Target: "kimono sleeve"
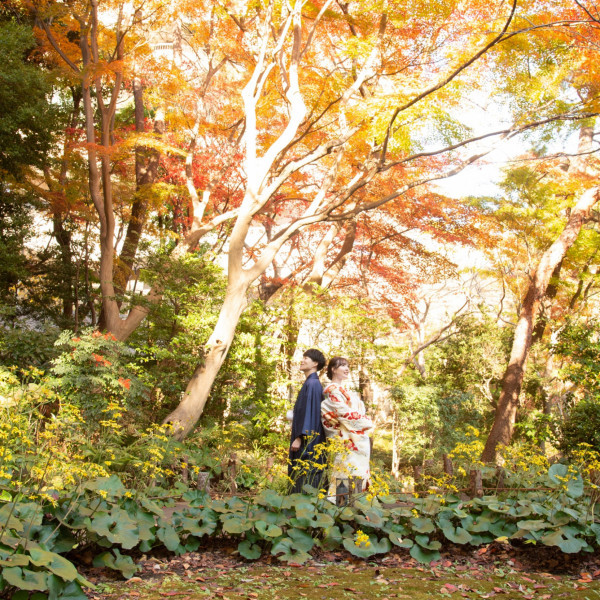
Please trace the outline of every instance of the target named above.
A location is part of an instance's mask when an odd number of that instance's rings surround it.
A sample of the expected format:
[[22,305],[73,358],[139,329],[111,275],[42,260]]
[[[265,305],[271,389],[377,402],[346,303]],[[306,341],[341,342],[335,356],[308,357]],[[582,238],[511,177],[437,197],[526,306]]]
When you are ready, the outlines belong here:
[[322,389],[321,383],[317,380],[308,382],[306,390],[306,394],[304,400],[304,416],[300,415],[302,428],[299,434],[305,436],[309,436],[317,434],[322,430],[321,419],[321,411]]
[[323,424],[326,430],[332,433],[342,428],[349,432],[359,434],[367,434],[374,429],[374,425],[371,419],[361,412],[352,411],[347,402],[343,392],[338,386],[332,384],[325,389],[324,396],[321,406],[321,411],[323,419]]

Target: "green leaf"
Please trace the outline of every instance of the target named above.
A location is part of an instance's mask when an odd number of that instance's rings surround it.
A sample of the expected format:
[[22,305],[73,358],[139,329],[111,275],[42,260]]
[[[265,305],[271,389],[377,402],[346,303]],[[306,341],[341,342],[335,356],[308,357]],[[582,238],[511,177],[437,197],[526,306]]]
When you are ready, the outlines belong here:
[[292,528],[287,531],[288,538],[291,538],[294,543],[294,549],[307,552],[311,550],[315,544],[315,540],[307,533],[303,531],[298,529]]
[[411,539],[407,538],[403,538],[399,533],[393,531],[389,533],[389,538],[392,543],[397,546],[404,548],[411,548],[414,543]]
[[153,529],[156,525],[156,520],[153,514],[145,511],[140,506],[136,506],[133,512],[128,511],[128,513],[137,525],[139,540],[153,540],[155,537]]
[[182,495],[182,499],[187,502],[193,507],[203,507],[210,498],[210,497],[205,491],[201,490],[193,489],[195,490],[188,490]]
[[105,552],[95,557],[93,563],[94,567],[107,567],[121,572],[125,578],[129,579],[140,569],[133,561],[131,557],[122,555],[121,554],[118,549],[113,549],[112,552]]
[[249,560],[254,560],[259,559],[262,553],[262,550],[259,544],[253,543],[248,540],[244,540],[238,544],[238,550],[241,555],[245,558]]
[[311,558],[310,554],[303,550],[296,548],[295,541],[290,538],[283,538],[275,544],[271,550],[271,554],[278,557],[279,560],[286,562],[292,562],[302,564]]
[[341,532],[338,526],[333,526],[324,529],[324,536],[322,541],[322,545],[325,550],[333,550],[339,548],[343,541],[343,537]]
[[34,502],[30,502],[26,503],[17,503],[15,512],[20,519],[25,523],[26,523],[28,528],[33,526],[33,527],[41,525],[43,521],[44,511],[42,505]]
[[111,475],[113,476],[99,478],[93,481],[88,482],[84,484],[84,488],[93,491],[105,491],[109,496],[116,497],[121,497],[127,491],[126,489],[117,475]]
[[48,600],[87,600],[87,596],[83,591],[81,585],[76,581],[65,582],[55,575],[53,575],[48,577],[48,590],[49,588]]
[[127,512],[117,507],[113,507],[112,512],[97,512],[93,519],[87,521],[89,530],[107,538],[111,543],[120,545],[126,549],[130,549],[136,546],[140,539],[139,534],[139,529],[136,521],[131,518]]
[[5,567],[11,567],[24,566],[28,565],[30,561],[28,556],[23,554],[0,554],[0,566]]
[[404,507],[395,507],[390,509],[390,514],[400,517],[405,518],[410,517],[412,516],[412,512],[410,508]]
[[229,533],[236,534],[243,533],[252,529],[254,525],[253,521],[238,515],[222,515],[221,519],[223,520],[223,530]]
[[179,536],[173,526],[166,524],[157,530],[157,536],[164,544],[167,549],[171,551],[175,551],[178,547],[180,542]]
[[332,516],[325,513],[318,513],[315,517],[311,522],[311,527],[316,528],[323,529],[328,528],[334,525],[335,521]]
[[353,521],[355,517],[354,510],[353,512],[351,508],[347,506],[342,509],[338,516],[339,519],[349,521]]
[[434,531],[435,527],[432,519],[428,518],[422,518],[414,517],[409,520],[413,530],[419,533],[430,533]]
[[381,528],[385,523],[381,512],[373,509],[365,511],[364,515],[356,515],[355,520],[360,525],[376,528]]
[[548,474],[549,479],[556,485],[563,485],[563,481],[560,479],[567,477],[568,469],[566,465],[559,463],[555,463],[549,467]]
[[569,466],[560,463],[556,463],[551,465],[548,471],[549,478],[554,485],[558,487],[566,484],[567,488],[567,495],[573,498],[578,498],[582,496],[584,491],[584,484],[580,473],[575,474],[569,472]]
[[344,538],[343,545],[346,550],[355,556],[363,558],[367,558],[379,553],[386,553],[390,551],[392,546],[388,538],[382,538],[380,541],[375,535],[371,534],[369,538],[368,546],[366,543],[362,543],[358,547],[355,542],[354,536]]
[[567,538],[558,544],[558,546],[562,552],[567,553],[578,553],[587,546],[587,543],[581,539],[568,536]]
[[594,536],[595,534],[595,540],[597,545],[600,545],[600,524],[596,523],[594,523],[589,526],[589,528]]
[[279,527],[272,524],[268,524],[263,521],[256,521],[255,526],[256,530],[264,537],[276,538],[283,534],[283,530]]
[[296,517],[300,519],[306,519],[310,520],[314,517],[317,511],[315,506],[310,503],[304,502],[296,504]]
[[545,535],[541,538],[542,543],[548,546],[558,546],[560,542],[564,539],[560,531],[553,531]]
[[576,478],[569,480],[567,487],[567,493],[570,497],[574,498],[578,498],[582,496],[584,492],[584,483],[582,477],[578,473]]
[[260,492],[255,499],[255,503],[260,505],[267,506],[274,508],[281,508],[283,503],[283,497],[276,493],[274,490],[267,489]]
[[141,506],[150,512],[158,516],[162,517],[164,513],[163,512],[163,508],[153,501],[148,498],[144,495],[143,495],[138,498],[138,500]]
[[217,527],[216,514],[213,520],[209,516],[206,519],[200,518],[201,519],[184,516],[179,516],[173,516],[173,524],[178,527],[181,531],[186,532],[198,537],[202,537],[206,535],[210,535],[214,533]]
[[473,533],[488,532],[491,522],[489,516],[485,516],[481,514],[479,515],[469,515],[461,520],[461,526],[466,530]]
[[10,567],[2,570],[2,576],[9,584],[20,589],[31,591],[35,590],[44,591],[48,589],[47,583],[46,581],[47,573],[43,571],[33,571],[29,569],[18,567]]
[[424,548],[418,544],[414,544],[410,550],[410,555],[416,560],[421,563],[426,564],[439,560],[441,557],[440,553],[436,550],[428,550]]
[[510,537],[517,531],[517,527],[514,523],[506,522],[500,519],[489,525],[489,530],[496,538],[501,537]]
[[216,512],[223,513],[231,514],[235,513],[242,514],[246,512],[247,506],[245,502],[234,496],[225,500],[211,500],[210,508]]
[[548,546],[556,546],[560,548],[563,553],[578,553],[587,546],[587,543],[581,539],[569,534],[563,535],[563,531],[560,529],[544,535],[541,539],[542,543]]
[[472,539],[471,534],[461,527],[455,527],[450,524],[442,528],[443,533],[448,540],[454,543],[460,544],[464,544],[469,543]]
[[53,552],[46,551],[39,548],[31,548],[29,551],[31,562],[37,566],[43,566],[66,581],[71,581],[76,579],[78,575],[77,570],[73,564],[65,558]]
[[423,548],[430,550],[439,550],[441,547],[441,542],[437,541],[430,541],[428,536],[424,535],[415,536],[415,542]]
[[526,520],[518,521],[516,525],[521,529],[528,531],[537,531],[541,530],[550,526],[550,523],[544,520],[539,519],[537,520]]
[[16,518],[12,503],[10,504],[6,504],[0,507],[0,523],[2,523],[2,528],[8,530],[14,530],[20,533],[24,532],[23,522],[17,518]]

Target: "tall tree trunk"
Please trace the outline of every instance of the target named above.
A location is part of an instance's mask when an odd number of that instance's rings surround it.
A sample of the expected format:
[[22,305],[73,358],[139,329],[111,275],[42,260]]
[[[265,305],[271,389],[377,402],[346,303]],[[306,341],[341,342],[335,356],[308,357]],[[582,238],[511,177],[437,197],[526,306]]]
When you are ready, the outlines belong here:
[[558,238],[543,255],[538,265],[523,302],[516,328],[509,362],[502,381],[502,390],[498,403],[493,424],[481,457],[482,461],[490,462],[496,460],[496,449],[499,444],[507,445],[512,438],[525,366],[532,341],[533,328],[540,304],[547,290],[551,275],[563,259],[568,250],[576,240],[583,225],[589,217],[590,212],[600,195],[600,188],[595,187],[585,192],[572,210],[567,223]]
[[246,293],[250,282],[244,282],[239,285],[230,285],[227,290],[225,299],[216,325],[206,345],[207,351],[204,358],[203,364],[198,367],[188,384],[182,400],[175,410],[168,415],[164,422],[172,424],[175,438],[181,440],[191,431],[202,414],[210,393],[212,385],[226,357],[234,337],[236,328],[241,315],[247,304]]
[[65,221],[62,214],[56,210],[53,215],[53,235],[59,245],[62,268],[63,285],[62,290],[63,317],[70,322],[73,318],[75,289],[78,287],[78,281],[73,279],[73,273],[74,269],[73,264],[72,239],[71,232],[66,229],[64,225]]
[[[123,295],[131,275],[141,235],[143,231],[147,217],[148,197],[149,192],[156,179],[160,157],[159,151],[142,143],[137,143],[135,151],[136,191],[123,245],[115,272],[115,286],[117,294]],[[145,130],[143,87],[139,78],[135,77],[133,81],[133,90],[136,132],[143,134]],[[157,115],[154,124],[154,133],[160,137],[164,132],[164,120]]]
[[[548,305],[548,310],[550,309],[552,301],[555,299],[558,292],[558,285],[560,276],[560,272],[562,268],[563,260],[561,260],[552,273],[545,295],[545,299]],[[542,339],[549,321],[549,315],[544,313],[542,309],[542,313],[536,323],[532,335],[532,346]]]
[[363,366],[361,366],[358,373],[359,385],[359,390],[361,398],[367,408],[368,409],[372,409],[374,396],[373,389],[371,381],[369,374]]

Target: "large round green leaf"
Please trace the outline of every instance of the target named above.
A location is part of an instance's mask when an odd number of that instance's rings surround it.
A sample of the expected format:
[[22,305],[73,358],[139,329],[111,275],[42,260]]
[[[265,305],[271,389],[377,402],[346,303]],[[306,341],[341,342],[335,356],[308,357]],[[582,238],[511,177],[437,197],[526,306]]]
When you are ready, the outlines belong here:
[[430,550],[439,550],[441,547],[441,542],[436,540],[430,541],[429,537],[425,535],[416,535],[415,538],[415,542],[423,548]]
[[57,575],[66,581],[71,581],[76,579],[78,575],[77,569],[75,567],[69,560],[55,553],[43,550],[39,548],[31,548],[29,551],[31,561],[34,565],[46,567],[48,570]]
[[238,515],[222,515],[223,523],[223,530],[229,533],[236,534],[243,533],[252,529],[254,525],[253,521],[242,516]]
[[184,516],[174,516],[173,521],[174,525],[183,532],[186,532],[198,537],[202,537],[206,535],[211,535],[216,531],[217,523],[216,514],[211,511],[206,510],[201,513],[200,518]]
[[538,531],[551,526],[552,525],[545,520],[541,519],[535,520],[522,520],[517,522],[516,524],[518,528],[528,531]]
[[286,562],[292,562],[301,564],[312,558],[305,550],[299,549],[295,541],[290,538],[283,538],[275,544],[271,550],[271,554],[278,557],[279,560]]
[[472,539],[471,534],[461,527],[455,527],[449,524],[442,528],[443,533],[448,540],[454,543],[460,544],[464,544],[469,543]]
[[9,584],[20,589],[31,591],[35,590],[44,591],[48,589],[46,578],[48,574],[44,571],[33,571],[27,568],[15,567],[10,567],[2,570],[2,576]]
[[324,549],[329,550],[333,550],[339,548],[343,541],[343,537],[341,532],[338,526],[333,526],[324,529],[324,536],[322,541],[322,545]]
[[414,543],[411,539],[407,538],[403,538],[399,533],[393,531],[389,533],[389,538],[392,543],[397,546],[404,548],[411,548]]
[[28,556],[23,554],[7,554],[0,551],[0,567],[13,567],[24,566],[28,565],[30,561]]
[[577,553],[586,548],[587,544],[583,539],[568,536],[565,540],[559,542],[558,546],[562,552],[567,553]]
[[249,540],[244,540],[238,544],[238,550],[240,554],[245,558],[249,560],[254,560],[259,559],[262,553],[262,550],[259,544],[253,543]]
[[384,526],[385,522],[381,511],[375,508],[364,511],[364,515],[356,515],[355,520],[360,525],[377,528],[380,528]]
[[435,527],[433,521],[429,518],[424,518],[414,517],[409,520],[413,530],[419,533],[430,533],[434,531]]
[[418,544],[414,544],[410,550],[410,555],[416,560],[421,563],[426,564],[439,560],[441,557],[440,553],[436,550],[428,550],[424,548]]
[[391,544],[388,538],[383,538],[380,540],[374,535],[370,535],[369,538],[368,545],[364,542],[357,546],[353,537],[344,539],[343,545],[346,550],[355,556],[363,558],[367,558],[376,554],[389,552],[391,548]]
[[517,527],[514,523],[505,521],[501,518],[489,525],[489,530],[496,538],[509,537],[513,535],[517,531]]
[[115,506],[110,512],[99,512],[89,521],[88,526],[89,530],[107,538],[112,544],[118,544],[126,549],[130,549],[136,546],[140,539],[137,521],[131,518],[127,512]]
[[[47,581],[48,585],[48,600],[87,600],[87,596],[83,591],[79,581],[74,581],[66,582],[54,575],[48,577]],[[90,582],[90,587],[93,587]]]
[[292,528],[287,531],[287,536],[293,540],[295,549],[304,551],[308,552],[312,549],[316,542],[309,534],[304,531],[298,529]]
[[549,478],[554,485],[558,487],[566,484],[567,488],[567,495],[573,498],[578,498],[582,496],[584,492],[584,483],[580,473],[576,473],[570,472],[568,466],[560,463],[556,463],[551,465],[548,471]]
[[272,524],[268,524],[263,521],[257,521],[255,524],[255,530],[259,533],[264,537],[271,538],[275,538],[281,536],[283,532],[281,528],[277,526]]
[[105,552],[95,557],[93,563],[94,567],[108,567],[120,571],[125,578],[129,579],[140,569],[133,561],[131,557],[122,555],[116,547],[112,552]]
[[84,486],[86,489],[94,491],[101,491],[106,492],[109,496],[120,497],[126,492],[126,489],[117,475],[111,475],[113,476],[99,478],[93,481],[87,482]]
[[267,489],[260,492],[255,499],[255,503],[260,505],[267,506],[274,508],[281,508],[283,501],[283,497],[278,494],[273,490]]

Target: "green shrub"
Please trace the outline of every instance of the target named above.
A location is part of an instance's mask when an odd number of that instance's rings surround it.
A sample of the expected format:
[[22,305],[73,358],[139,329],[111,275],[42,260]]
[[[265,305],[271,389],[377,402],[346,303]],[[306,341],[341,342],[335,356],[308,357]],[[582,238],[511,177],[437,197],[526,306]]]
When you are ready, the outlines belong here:
[[592,399],[585,399],[571,407],[565,420],[561,428],[561,437],[560,448],[565,452],[569,454],[581,444],[590,444],[595,451],[600,451],[600,401]]

